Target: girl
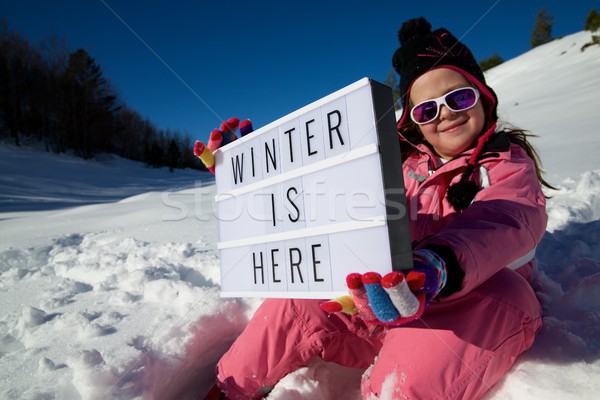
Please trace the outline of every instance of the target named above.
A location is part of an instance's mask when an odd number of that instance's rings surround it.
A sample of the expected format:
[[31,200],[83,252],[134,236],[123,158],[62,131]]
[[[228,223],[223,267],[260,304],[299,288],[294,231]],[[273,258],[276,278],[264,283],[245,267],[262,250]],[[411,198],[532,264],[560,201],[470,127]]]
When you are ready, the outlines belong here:
[[426,399],[477,399],[488,391],[509,369],[521,353],[530,347],[542,323],[541,307],[530,284],[534,266],[534,252],[545,231],[547,218],[541,184],[550,187],[541,177],[538,159],[524,132],[497,128],[497,98],[469,49],[444,28],[433,31],[424,18],[405,21],[398,34],[401,46],[394,55],[392,64],[401,77],[400,87],[404,109],[398,124],[416,267],[406,276],[397,273],[382,278],[376,274],[351,274],[347,281],[358,313],[351,315],[341,313],[339,303],[289,299],[266,299],[217,367],[217,384],[206,398],[257,399],[265,396],[280,379],[316,357],[350,367],[366,369],[361,382],[363,398]]

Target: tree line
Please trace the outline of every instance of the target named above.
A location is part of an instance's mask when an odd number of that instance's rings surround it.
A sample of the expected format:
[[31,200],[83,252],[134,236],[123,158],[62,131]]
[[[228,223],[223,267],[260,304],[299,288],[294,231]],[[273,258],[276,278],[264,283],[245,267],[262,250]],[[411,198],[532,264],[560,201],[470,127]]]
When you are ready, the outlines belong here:
[[69,152],[84,158],[91,158],[100,153],[111,153],[133,160],[143,162],[153,167],[186,168],[204,169],[202,165],[192,154],[193,143],[191,138],[175,130],[161,129],[138,112],[125,104],[119,97],[117,91],[103,74],[101,67],[87,51],[82,49],[69,52],[65,43],[55,38],[49,38],[35,46],[17,32],[10,29],[7,20],[0,21],[0,140],[8,140],[18,146],[25,140],[42,142],[49,152]]

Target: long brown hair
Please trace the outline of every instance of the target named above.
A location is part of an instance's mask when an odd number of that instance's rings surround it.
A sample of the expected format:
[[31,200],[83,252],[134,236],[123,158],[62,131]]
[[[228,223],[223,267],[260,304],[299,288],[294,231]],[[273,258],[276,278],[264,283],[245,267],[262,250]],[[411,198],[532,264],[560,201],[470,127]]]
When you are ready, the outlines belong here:
[[536,138],[538,136],[525,130],[507,126],[501,130],[506,134],[511,143],[515,143],[525,150],[526,153],[534,162],[537,177],[540,183],[546,188],[554,190],[558,190],[558,188],[549,183],[543,176],[544,172],[540,156],[534,146],[530,143],[529,138]]

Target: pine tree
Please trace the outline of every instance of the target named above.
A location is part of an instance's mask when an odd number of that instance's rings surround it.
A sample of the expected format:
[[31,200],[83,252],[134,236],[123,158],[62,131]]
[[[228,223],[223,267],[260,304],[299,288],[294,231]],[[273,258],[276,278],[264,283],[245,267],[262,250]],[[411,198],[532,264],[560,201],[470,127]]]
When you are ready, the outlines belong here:
[[584,27],[586,31],[596,32],[600,27],[600,14],[597,13],[595,9],[592,9],[589,13],[585,21]]
[[586,31],[592,32],[591,41],[587,43],[582,46],[581,51],[584,51],[587,47],[595,45],[600,45],[600,35],[595,33],[600,29],[600,14],[597,13],[595,9],[592,9],[588,15],[585,21],[585,25],[584,26]]
[[171,172],[178,167],[181,156],[181,152],[177,143],[173,137],[169,142],[169,144],[166,155],[167,159],[167,165]]
[[148,164],[152,167],[157,168],[161,168],[164,164],[164,153],[162,148],[160,144],[156,140],[151,143],[149,149]]
[[67,92],[66,121],[68,141],[79,155],[87,159],[99,151],[110,151],[112,140],[114,114],[119,108],[116,104],[116,97],[108,81],[104,78],[100,67],[90,55],[84,49],[79,49],[70,55],[67,68],[65,72],[65,88]]
[[554,21],[554,19],[546,9],[543,7],[536,15],[536,19],[533,32],[531,38],[531,47],[534,48],[538,46],[549,42],[553,40],[552,34],[551,33]]
[[494,52],[492,56],[489,58],[485,60],[481,60],[479,63],[482,70],[483,71],[489,70],[490,69],[503,63],[504,61],[502,57],[496,52]]
[[29,108],[28,99],[30,84],[30,68],[35,61],[36,55],[35,51],[24,37],[8,28],[8,20],[2,20],[0,30],[0,135],[8,134],[16,146],[20,145],[20,136],[25,130],[26,113]]

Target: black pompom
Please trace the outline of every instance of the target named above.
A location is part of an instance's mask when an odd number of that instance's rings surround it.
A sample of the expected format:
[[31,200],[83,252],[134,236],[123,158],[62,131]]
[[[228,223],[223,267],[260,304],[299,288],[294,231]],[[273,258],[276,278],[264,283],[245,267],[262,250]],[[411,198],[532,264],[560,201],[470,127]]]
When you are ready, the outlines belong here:
[[431,25],[423,16],[418,18],[412,19],[405,21],[401,27],[398,32],[398,39],[401,45],[410,39],[414,37],[425,35],[431,33]]
[[471,180],[466,181],[461,181],[449,187],[447,192],[447,196],[449,203],[453,206],[456,211],[461,211],[467,208],[471,203],[479,190],[479,188],[476,183]]
[[478,185],[472,180],[470,178],[474,169],[473,165],[469,164],[461,177],[460,181],[448,188],[447,193],[447,198],[449,202],[457,211],[461,211],[465,209],[469,206],[480,189]]

